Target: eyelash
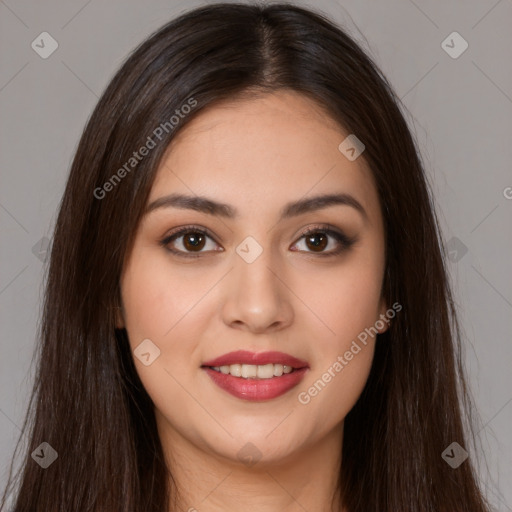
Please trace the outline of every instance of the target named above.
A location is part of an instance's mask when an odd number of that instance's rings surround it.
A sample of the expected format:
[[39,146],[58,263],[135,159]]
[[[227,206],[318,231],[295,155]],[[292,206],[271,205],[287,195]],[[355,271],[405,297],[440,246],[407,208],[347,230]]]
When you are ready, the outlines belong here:
[[[327,225],[317,225],[309,228],[301,234],[297,241],[309,235],[320,233],[328,235],[332,237],[340,244],[340,248],[327,252],[315,253],[311,251],[305,251],[315,256],[328,257],[336,256],[349,249],[357,241],[356,237],[351,238],[339,231],[332,228]],[[196,254],[192,253],[187,253],[180,250],[172,249],[168,247],[169,243],[182,236],[191,233],[204,235],[215,241],[215,237],[208,229],[193,225],[189,225],[177,229],[166,236],[159,242],[165,249],[179,257],[188,258],[197,258],[201,256],[201,252]]]

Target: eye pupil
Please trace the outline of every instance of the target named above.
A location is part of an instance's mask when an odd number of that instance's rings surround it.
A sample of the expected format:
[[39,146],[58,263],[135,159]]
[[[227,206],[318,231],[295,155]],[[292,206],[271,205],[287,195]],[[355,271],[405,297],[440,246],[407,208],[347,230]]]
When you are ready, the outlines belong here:
[[199,249],[199,250],[203,248],[205,243],[205,238],[202,234],[198,233],[189,233],[183,236],[183,241],[184,245],[187,250],[194,249]]
[[[326,234],[320,233],[315,233],[311,235],[309,235],[306,239],[306,243],[307,243],[309,248],[311,248],[309,245],[311,243],[313,248],[314,248],[316,252],[317,249],[324,250],[328,242],[327,236],[324,235]],[[320,241],[317,239],[321,239]]]

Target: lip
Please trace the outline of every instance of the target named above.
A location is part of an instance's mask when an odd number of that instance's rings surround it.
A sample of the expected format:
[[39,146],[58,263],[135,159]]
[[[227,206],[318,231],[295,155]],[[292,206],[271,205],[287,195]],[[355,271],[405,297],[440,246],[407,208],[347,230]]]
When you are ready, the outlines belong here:
[[260,379],[236,377],[229,374],[224,374],[208,367],[203,368],[215,384],[228,393],[240,399],[251,401],[267,401],[278,397],[284,394],[296,386],[301,382],[309,368],[305,367],[295,370],[288,374],[284,374],[279,377],[273,377],[269,379]]
[[[284,394],[299,384],[310,367],[307,362],[282,352],[272,351],[257,353],[244,350],[240,350],[225,354],[221,356],[203,363],[202,367],[215,384],[228,393],[238,398],[250,401],[264,401],[276,398]],[[293,368],[293,372],[268,379],[262,379],[237,377],[219,372],[210,368],[238,364],[265,365],[270,363],[286,365]]]
[[290,366],[295,369],[309,368],[308,363],[283,352],[272,351],[257,353],[243,350],[239,350],[225,354],[221,356],[203,363],[201,367],[213,367],[230,365],[235,364],[240,364],[263,365],[272,363]]

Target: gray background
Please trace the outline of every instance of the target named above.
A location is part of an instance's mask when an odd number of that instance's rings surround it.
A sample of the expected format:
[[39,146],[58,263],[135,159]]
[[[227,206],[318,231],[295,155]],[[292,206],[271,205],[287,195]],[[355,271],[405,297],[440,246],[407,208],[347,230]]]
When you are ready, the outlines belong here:
[[[388,0],[379,2],[350,0],[326,0],[317,2],[295,2],[300,5],[317,7],[347,28],[377,62],[391,82],[405,106],[407,119],[418,141],[434,195],[451,259],[449,266],[465,336],[465,358],[480,419],[477,429],[489,469],[482,465],[482,481],[498,511],[512,510],[512,447],[509,428],[512,424],[511,348],[512,316],[511,228],[512,206],[512,66],[512,0],[452,1]],[[0,232],[2,237],[0,279],[1,336],[0,379],[0,483],[3,487],[9,462],[24,414],[34,376],[31,364],[41,303],[45,237],[49,240],[72,157],[85,122],[107,83],[130,50],[154,30],[185,9],[208,3],[195,1],[79,0],[26,1],[0,0]],[[30,45],[45,30],[58,42],[58,49],[46,59],[41,58]],[[441,44],[455,30],[470,44],[458,58],[451,58]],[[469,452],[474,460],[482,458],[477,453]],[[460,44],[447,42],[458,50]]]

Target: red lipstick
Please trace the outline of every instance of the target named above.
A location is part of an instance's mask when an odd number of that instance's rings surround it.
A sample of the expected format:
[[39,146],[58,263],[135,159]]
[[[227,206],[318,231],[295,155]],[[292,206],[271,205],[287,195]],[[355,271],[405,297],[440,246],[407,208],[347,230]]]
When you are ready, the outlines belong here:
[[[255,353],[247,351],[235,351],[205,362],[202,367],[216,385],[233,396],[250,401],[267,401],[284,394],[299,384],[310,367],[307,362],[281,352],[271,352]],[[269,378],[246,378],[224,373],[213,369],[212,367],[228,366],[237,364],[242,365],[265,365],[273,363],[294,368],[291,372]]]

